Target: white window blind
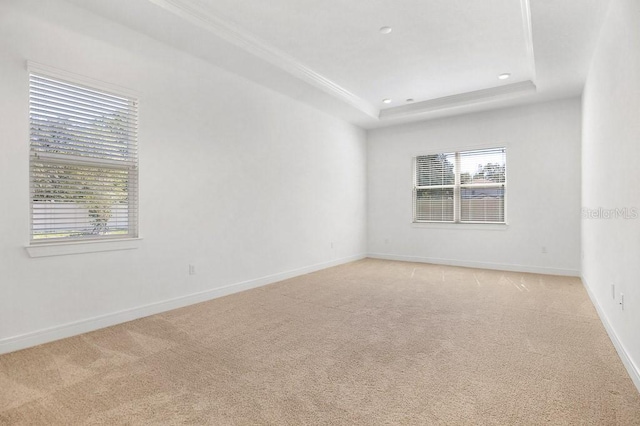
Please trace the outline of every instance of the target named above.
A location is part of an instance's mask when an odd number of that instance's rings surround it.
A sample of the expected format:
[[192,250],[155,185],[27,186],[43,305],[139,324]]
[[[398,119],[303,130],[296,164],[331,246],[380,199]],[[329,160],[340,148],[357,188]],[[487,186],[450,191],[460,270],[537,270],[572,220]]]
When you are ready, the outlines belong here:
[[136,100],[70,82],[32,73],[30,77],[29,103],[30,107],[30,142],[31,242],[61,241],[123,237],[137,237],[138,211],[137,104]]
[[454,215],[455,175],[454,169],[455,159],[455,153],[443,153],[431,155],[421,156],[416,158],[416,187],[414,199],[415,201],[415,217],[417,221],[429,221],[450,222],[454,222]]
[[487,149],[426,155],[415,157],[414,196],[414,222],[490,223],[505,223],[506,169],[506,148],[491,148]]

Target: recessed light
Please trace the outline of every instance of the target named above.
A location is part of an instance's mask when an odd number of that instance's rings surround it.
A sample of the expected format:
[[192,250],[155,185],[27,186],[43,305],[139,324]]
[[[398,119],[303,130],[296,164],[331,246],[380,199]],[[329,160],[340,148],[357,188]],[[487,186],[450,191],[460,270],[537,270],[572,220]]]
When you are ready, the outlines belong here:
[[409,98],[405,100],[407,101],[406,102],[410,103],[415,101],[414,100],[413,98]]
[[379,31],[382,34],[388,34],[392,32],[392,28],[388,26],[384,26],[380,28]]
[[392,101],[391,99],[387,98],[388,99],[383,99],[383,101],[382,102],[386,104],[390,104]]
[[505,80],[510,78],[511,76],[511,74],[509,73],[504,73],[502,74],[501,74],[497,77],[501,80]]

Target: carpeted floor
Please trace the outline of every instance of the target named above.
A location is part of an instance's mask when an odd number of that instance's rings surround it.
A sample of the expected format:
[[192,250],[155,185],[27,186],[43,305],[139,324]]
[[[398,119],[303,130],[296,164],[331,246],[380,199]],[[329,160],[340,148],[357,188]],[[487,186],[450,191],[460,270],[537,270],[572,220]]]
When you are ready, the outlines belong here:
[[640,425],[640,399],[578,278],[570,278],[366,259],[260,288],[0,357],[0,424],[51,425],[104,424],[316,425],[475,424],[524,425],[557,424]]

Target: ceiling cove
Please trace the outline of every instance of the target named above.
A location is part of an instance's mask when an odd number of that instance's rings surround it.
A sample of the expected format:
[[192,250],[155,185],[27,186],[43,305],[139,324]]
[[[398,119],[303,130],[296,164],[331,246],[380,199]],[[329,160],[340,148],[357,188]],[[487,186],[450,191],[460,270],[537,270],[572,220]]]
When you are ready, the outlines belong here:
[[307,66],[286,53],[266,43],[247,31],[225,21],[193,0],[148,0],[153,4],[201,28],[298,78],[338,99],[377,121],[383,121],[400,117],[416,116],[437,111],[502,100],[506,98],[529,94],[536,92],[536,68],[532,33],[531,12],[529,0],[520,0],[521,16],[527,60],[531,79],[516,83],[451,95],[383,109],[365,100]]
[[380,111],[380,120],[404,117],[430,113],[437,111],[489,102],[496,101],[537,92],[536,86],[530,80],[517,83],[509,84],[493,88],[485,89],[453,95],[391,108]]

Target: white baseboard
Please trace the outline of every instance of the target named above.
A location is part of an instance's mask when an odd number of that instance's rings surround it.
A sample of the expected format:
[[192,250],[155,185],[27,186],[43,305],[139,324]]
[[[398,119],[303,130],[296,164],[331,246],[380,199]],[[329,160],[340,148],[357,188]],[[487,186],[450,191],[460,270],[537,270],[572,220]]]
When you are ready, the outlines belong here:
[[639,392],[640,392],[640,369],[629,356],[624,346],[618,337],[608,318],[605,313],[584,277],[581,277],[584,286],[610,338],[629,375]]
[[362,254],[347,257],[327,262],[316,264],[293,270],[283,272],[220,287],[167,300],[82,320],[7,338],[0,339],[0,354],[8,353],[99,329],[198,303],[246,290],[262,286],[331,267],[365,258],[366,256]]
[[580,277],[580,270],[563,269],[513,264],[508,264],[485,262],[470,261],[439,258],[430,258],[424,257],[389,254],[377,253],[369,253],[367,257],[379,259],[436,264],[454,266],[508,271],[534,273],[552,275],[571,276]]

